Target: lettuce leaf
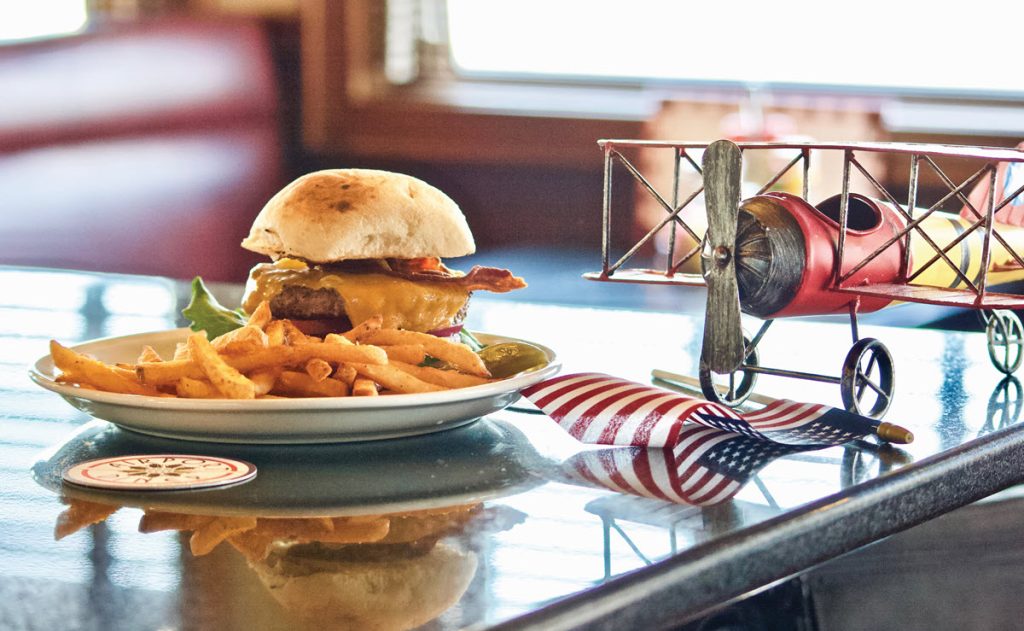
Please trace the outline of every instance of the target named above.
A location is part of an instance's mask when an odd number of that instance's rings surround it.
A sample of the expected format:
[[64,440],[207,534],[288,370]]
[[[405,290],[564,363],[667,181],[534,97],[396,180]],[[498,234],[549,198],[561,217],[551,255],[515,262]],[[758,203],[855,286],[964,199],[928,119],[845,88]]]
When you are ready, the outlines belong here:
[[459,335],[462,343],[470,347],[474,352],[478,352],[485,347],[472,333],[465,328],[461,328]]
[[219,303],[205,285],[201,277],[196,276],[192,282],[192,294],[190,302],[182,311],[182,315],[191,322],[190,327],[193,331],[206,331],[208,337],[212,339],[245,325],[248,318],[242,309],[231,310]]

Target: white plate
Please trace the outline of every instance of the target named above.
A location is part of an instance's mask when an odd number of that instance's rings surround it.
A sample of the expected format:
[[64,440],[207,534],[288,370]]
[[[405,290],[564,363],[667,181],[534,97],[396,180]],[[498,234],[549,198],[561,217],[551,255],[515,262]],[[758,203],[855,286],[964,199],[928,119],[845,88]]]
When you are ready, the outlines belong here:
[[[520,397],[519,390],[558,373],[560,366],[554,351],[538,345],[547,355],[550,363],[542,369],[483,385],[440,392],[372,397],[230,400],[184,399],[121,394],[81,389],[54,381],[56,372],[49,355],[39,359],[29,371],[31,379],[41,386],[59,394],[77,409],[127,429],[152,435],[190,440],[242,443],[309,443],[372,440],[422,434],[456,427],[507,407]],[[134,362],[143,345],[150,345],[163,356],[171,356],[176,343],[186,339],[188,328],[95,340],[73,347],[76,351],[87,353],[105,362]],[[476,334],[482,343],[487,344],[521,340],[486,334]]]

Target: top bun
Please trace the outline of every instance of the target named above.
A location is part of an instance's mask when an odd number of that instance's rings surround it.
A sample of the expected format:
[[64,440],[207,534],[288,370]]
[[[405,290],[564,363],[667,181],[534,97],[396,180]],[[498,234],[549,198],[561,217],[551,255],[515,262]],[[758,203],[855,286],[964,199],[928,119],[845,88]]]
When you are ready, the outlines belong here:
[[272,197],[255,219],[248,237],[241,242],[242,247],[277,259],[287,257],[302,259],[314,263],[328,263],[351,259],[444,257],[457,257],[475,253],[475,243],[464,216],[453,200],[436,188],[414,177],[385,171],[358,169],[334,169],[310,173],[295,180]]

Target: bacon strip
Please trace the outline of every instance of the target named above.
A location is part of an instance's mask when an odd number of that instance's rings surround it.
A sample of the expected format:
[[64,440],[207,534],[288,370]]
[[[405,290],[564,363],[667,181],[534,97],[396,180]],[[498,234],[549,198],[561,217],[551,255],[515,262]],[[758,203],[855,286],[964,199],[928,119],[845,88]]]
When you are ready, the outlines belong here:
[[332,269],[356,273],[377,273],[420,282],[426,281],[460,286],[469,291],[480,290],[502,293],[527,287],[526,282],[520,277],[515,276],[507,269],[480,266],[475,266],[466,274],[451,270],[434,256],[414,259],[365,259],[344,261],[321,266],[328,271]]
[[480,289],[498,293],[502,293],[527,287],[527,283],[520,277],[514,276],[511,271],[506,269],[478,266],[474,266],[467,275],[453,279],[468,290],[475,290]]
[[410,280],[435,282],[459,286],[469,291],[480,290],[502,293],[526,287],[526,282],[520,277],[516,277],[507,269],[479,266],[474,266],[466,275],[446,274],[438,271],[426,272],[389,271],[384,273]]

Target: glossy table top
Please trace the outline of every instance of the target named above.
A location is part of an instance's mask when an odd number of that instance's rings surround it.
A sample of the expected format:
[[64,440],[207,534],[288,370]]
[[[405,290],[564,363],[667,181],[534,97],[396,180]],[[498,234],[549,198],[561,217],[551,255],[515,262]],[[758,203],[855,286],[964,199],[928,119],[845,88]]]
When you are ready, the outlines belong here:
[[[914,431],[915,443],[897,448],[869,441],[768,459],[747,469],[737,492],[717,503],[699,506],[657,499],[635,479],[638,466],[668,477],[671,465],[661,454],[581,446],[543,416],[510,409],[454,430],[397,440],[329,445],[253,446],[188,442],[143,436],[90,418],[27,380],[27,366],[45,353],[50,337],[67,343],[178,326],[182,286],[162,279],[0,268],[0,591],[0,628],[178,628],[285,629],[331,621],[341,628],[370,628],[368,619],[385,628],[548,628],[656,626],[682,622],[720,603],[1021,481],[1024,435],[1020,430],[1021,384],[990,366],[982,334],[863,326],[861,333],[883,339],[896,361],[896,399],[886,418]],[[694,374],[700,343],[700,316],[649,311],[530,303],[476,296],[471,309],[470,328],[537,341],[558,351],[566,372],[600,371],[646,383],[653,367]],[[208,516],[372,519],[416,510],[449,517],[436,540],[395,562],[324,552],[324,546],[306,545],[301,574],[319,577],[295,590],[271,568],[293,567],[278,558],[251,561],[225,542],[207,554],[193,555],[188,536],[171,531],[138,532],[143,510]],[[117,493],[66,487],[59,476],[70,465],[93,457],[171,452],[238,458],[257,464],[259,475],[249,483],[218,489],[156,493]],[[836,374],[850,345],[849,327],[825,321],[778,322],[761,345],[762,363]],[[121,507],[107,519],[55,541],[63,500],[111,503]],[[761,377],[758,393],[840,406],[837,386]],[[385,598],[345,599],[369,574]]]

